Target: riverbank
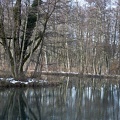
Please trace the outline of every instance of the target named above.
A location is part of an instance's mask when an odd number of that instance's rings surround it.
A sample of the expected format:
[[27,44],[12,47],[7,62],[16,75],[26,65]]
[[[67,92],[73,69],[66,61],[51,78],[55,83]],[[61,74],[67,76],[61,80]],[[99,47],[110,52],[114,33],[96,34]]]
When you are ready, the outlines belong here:
[[97,75],[89,74],[85,74],[74,72],[55,72],[51,71],[45,72],[47,71],[42,71],[41,73],[39,72],[35,73],[33,78],[32,73],[31,71],[30,75],[24,80],[23,81],[21,77],[21,80],[16,80],[9,75],[11,74],[7,74],[5,77],[5,73],[0,75],[1,79],[0,77],[0,87],[42,87],[53,86],[57,86],[63,83],[64,83],[61,79],[60,81],[57,77],[55,80],[47,80],[43,79],[42,81],[41,76],[41,75],[44,76],[50,76],[48,75],[55,76],[66,76],[75,77],[73,76],[77,77],[92,78],[107,79],[118,79],[118,80],[120,79],[120,75]]
[[[120,79],[120,75],[100,75],[96,74],[98,75],[87,73],[89,74],[84,74],[76,72],[55,72],[51,71],[45,72],[47,71],[42,71],[41,74],[44,75],[56,75],[69,76],[73,76],[82,77],[86,77],[99,78],[110,78],[108,79],[112,78],[111,79],[115,78],[116,79]],[[40,73],[36,73],[36,77],[37,75],[38,74]]]
[[63,83],[62,82],[62,81],[57,82],[59,81],[53,81],[41,80],[33,78],[29,78],[25,81],[22,81],[18,80],[20,81],[13,79],[15,78],[0,78],[0,87],[8,87],[6,88],[13,87],[42,87],[53,86],[57,86]]

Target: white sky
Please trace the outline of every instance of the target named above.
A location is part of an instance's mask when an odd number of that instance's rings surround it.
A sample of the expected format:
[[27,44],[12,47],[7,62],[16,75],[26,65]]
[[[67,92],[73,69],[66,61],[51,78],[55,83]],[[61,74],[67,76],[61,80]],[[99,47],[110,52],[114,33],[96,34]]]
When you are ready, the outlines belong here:
[[75,2],[79,2],[81,6],[82,5],[86,4],[87,3],[83,0],[74,0]]
[[[80,5],[83,6],[88,2],[85,2],[85,0],[74,0],[75,2],[79,2]],[[119,1],[117,0],[111,0],[111,5],[112,3],[113,7],[117,5],[115,4]]]

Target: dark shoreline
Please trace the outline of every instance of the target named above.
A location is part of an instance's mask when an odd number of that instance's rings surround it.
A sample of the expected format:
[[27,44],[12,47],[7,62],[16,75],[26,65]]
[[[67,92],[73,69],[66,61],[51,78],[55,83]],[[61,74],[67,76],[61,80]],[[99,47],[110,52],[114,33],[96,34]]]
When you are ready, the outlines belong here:
[[10,81],[2,80],[0,82],[0,88],[4,88],[5,86],[5,88],[16,87],[20,88],[25,87],[51,87],[58,86],[63,83],[61,81],[59,82],[44,82],[42,83],[38,82],[34,82],[26,84],[22,82],[21,84],[21,81],[17,83],[11,83]]

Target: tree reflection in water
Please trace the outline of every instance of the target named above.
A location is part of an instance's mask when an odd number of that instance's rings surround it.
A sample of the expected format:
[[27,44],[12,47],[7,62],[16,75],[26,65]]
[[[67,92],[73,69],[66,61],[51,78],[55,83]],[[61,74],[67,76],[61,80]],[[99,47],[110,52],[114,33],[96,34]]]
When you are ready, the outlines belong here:
[[16,89],[4,90],[0,90],[0,120],[119,120],[120,118],[120,87],[119,81],[90,79],[85,80],[81,79],[77,80],[77,78],[68,78],[70,82],[65,84],[67,85],[62,85],[57,87],[53,87],[32,89]]
[[27,99],[26,99],[24,91],[21,89],[14,89],[10,90],[10,93],[8,94],[6,103],[2,110],[0,118],[2,120],[18,120],[16,119],[21,120],[32,119],[37,120],[37,118],[34,113],[31,109],[29,105],[28,104]]

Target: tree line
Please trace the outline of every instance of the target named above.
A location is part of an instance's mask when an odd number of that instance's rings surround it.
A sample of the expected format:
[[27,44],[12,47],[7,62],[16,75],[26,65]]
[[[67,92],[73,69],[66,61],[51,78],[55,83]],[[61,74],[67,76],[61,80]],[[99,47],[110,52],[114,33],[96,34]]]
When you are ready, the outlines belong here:
[[81,6],[78,0],[1,0],[0,3],[0,50],[1,68],[8,63],[12,76],[18,78],[24,75],[27,71],[31,69],[39,72],[43,70],[50,71],[59,71],[76,72],[98,74],[120,74],[120,11],[120,0],[114,2],[110,0],[85,0],[85,5]]

